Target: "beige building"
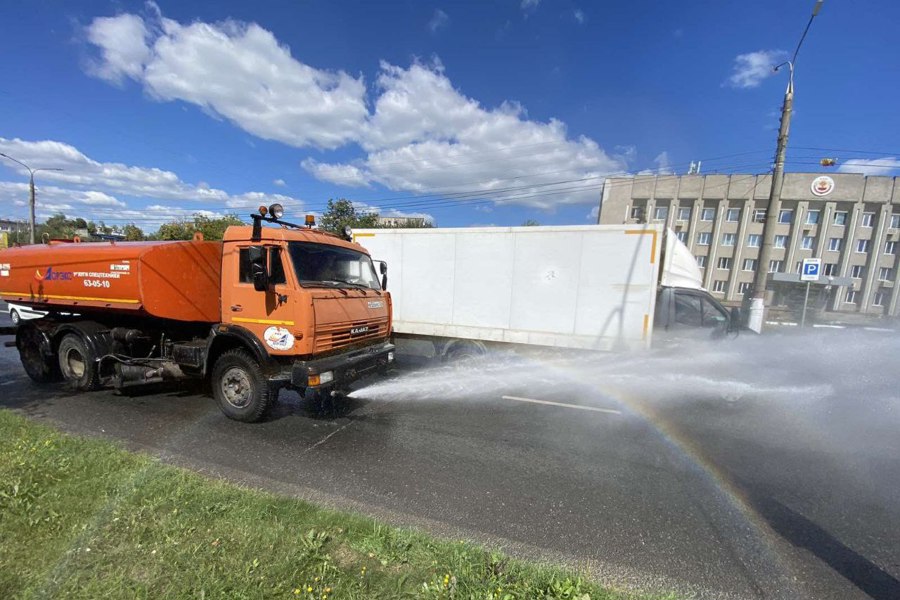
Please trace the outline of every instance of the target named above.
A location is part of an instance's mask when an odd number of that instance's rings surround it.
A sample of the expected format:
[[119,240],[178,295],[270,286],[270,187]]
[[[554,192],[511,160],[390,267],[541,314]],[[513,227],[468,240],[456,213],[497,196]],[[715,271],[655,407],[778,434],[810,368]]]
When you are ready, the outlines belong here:
[[[853,286],[820,286],[816,293],[822,310],[885,316],[898,316],[898,256],[900,248],[900,178],[854,174],[790,173],[785,175],[777,224],[773,261],[764,267],[770,272],[799,273],[803,258],[822,258],[824,276],[853,278]],[[607,179],[602,196],[598,223],[660,222],[673,230],[694,254],[703,270],[705,288],[728,304],[739,304],[752,284],[762,238],[763,223],[771,185],[771,175],[734,174],[730,175],[658,175]]]

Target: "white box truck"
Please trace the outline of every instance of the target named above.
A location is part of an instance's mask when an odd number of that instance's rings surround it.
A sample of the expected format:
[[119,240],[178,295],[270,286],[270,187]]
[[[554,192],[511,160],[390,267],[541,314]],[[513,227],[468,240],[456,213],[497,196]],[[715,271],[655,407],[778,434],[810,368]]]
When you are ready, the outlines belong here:
[[369,251],[373,259],[388,264],[388,289],[392,292],[395,340],[416,339],[433,342],[435,354],[449,358],[481,353],[490,344],[518,344],[604,351],[649,348],[654,338],[715,337],[737,329],[739,315],[730,313],[703,289],[700,270],[693,256],[674,234],[666,235],[662,227],[647,225],[564,226],[392,229],[355,230],[354,239]]

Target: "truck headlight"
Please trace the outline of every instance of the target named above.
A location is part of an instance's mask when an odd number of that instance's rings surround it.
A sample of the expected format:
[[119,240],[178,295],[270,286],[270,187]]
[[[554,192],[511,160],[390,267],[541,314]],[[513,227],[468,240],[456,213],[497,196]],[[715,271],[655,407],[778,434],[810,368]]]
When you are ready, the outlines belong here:
[[316,386],[323,385],[333,382],[334,378],[334,375],[332,371],[328,371],[322,373],[308,376],[308,386],[312,387]]

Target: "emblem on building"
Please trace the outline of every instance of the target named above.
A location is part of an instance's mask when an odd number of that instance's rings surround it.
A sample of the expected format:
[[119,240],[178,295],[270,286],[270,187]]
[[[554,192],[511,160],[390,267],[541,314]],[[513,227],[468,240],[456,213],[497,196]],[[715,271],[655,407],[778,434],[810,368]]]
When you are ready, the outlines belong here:
[[812,181],[811,188],[811,192],[816,196],[825,196],[833,191],[835,184],[833,179],[828,176],[819,176]]

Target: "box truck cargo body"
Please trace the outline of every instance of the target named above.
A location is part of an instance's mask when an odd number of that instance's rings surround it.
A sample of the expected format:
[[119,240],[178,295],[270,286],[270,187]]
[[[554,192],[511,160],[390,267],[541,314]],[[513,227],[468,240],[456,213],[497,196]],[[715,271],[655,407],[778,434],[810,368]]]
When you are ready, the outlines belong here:
[[702,288],[699,267],[686,247],[658,226],[592,225],[550,227],[386,229],[356,230],[355,239],[369,251],[374,260],[387,262],[390,270],[389,285],[394,300],[394,335],[436,340],[439,353],[448,354],[460,348],[459,342],[519,344],[602,351],[650,348],[654,337],[692,328],[711,334],[725,330],[730,322],[729,313]]

